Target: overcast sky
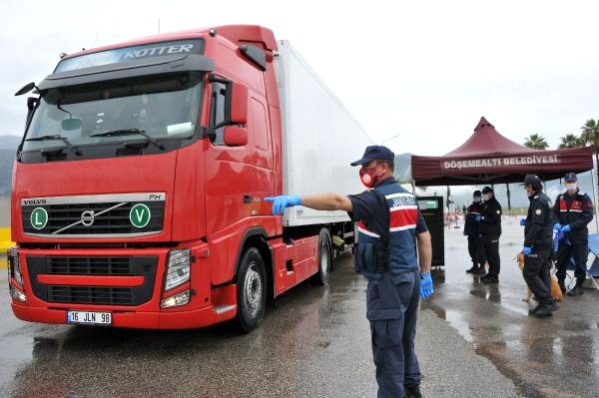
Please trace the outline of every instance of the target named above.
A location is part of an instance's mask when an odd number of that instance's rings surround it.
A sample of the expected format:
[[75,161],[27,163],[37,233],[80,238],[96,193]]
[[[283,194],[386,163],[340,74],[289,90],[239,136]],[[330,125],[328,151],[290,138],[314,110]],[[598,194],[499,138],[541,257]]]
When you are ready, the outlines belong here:
[[2,29],[0,36],[0,134],[21,134],[25,113],[25,97],[13,97],[14,92],[29,81],[39,82],[55,67],[61,52],[69,53],[85,48],[114,43],[157,33],[159,24],[162,32],[227,24],[260,24],[273,29],[277,38],[290,40],[304,57],[374,138],[398,152],[410,152],[423,155],[442,155],[460,145],[471,133],[481,116],[485,116],[502,134],[521,144],[530,133],[541,133],[554,148],[565,133],[579,133],[579,127],[589,118],[599,118],[599,73],[598,26],[599,2],[587,1],[405,1],[224,1],[90,1],[50,1],[2,0],[0,18]]

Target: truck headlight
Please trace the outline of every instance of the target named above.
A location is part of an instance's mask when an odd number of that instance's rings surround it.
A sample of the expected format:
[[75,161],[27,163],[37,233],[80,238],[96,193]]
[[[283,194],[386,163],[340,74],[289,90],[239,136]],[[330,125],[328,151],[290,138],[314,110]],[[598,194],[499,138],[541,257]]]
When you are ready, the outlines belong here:
[[8,266],[9,272],[9,276],[15,279],[20,286],[23,287],[23,281],[18,252],[18,248],[14,247],[9,249],[7,253]]
[[164,289],[167,291],[190,280],[190,275],[191,253],[189,249],[184,250],[172,250],[169,252]]
[[9,284],[9,291],[12,298],[19,301],[23,303],[27,303],[27,297],[24,293],[20,291],[11,284],[10,286]]

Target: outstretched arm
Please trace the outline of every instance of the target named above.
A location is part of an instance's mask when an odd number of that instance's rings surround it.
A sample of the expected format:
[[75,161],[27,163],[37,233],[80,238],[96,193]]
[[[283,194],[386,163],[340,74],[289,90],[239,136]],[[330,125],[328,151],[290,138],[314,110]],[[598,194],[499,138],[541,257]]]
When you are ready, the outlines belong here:
[[283,195],[265,198],[265,201],[273,203],[273,214],[283,214],[285,209],[285,208],[299,205],[318,210],[343,210],[348,212],[352,212],[352,202],[344,195],[332,193],[325,194],[300,196],[292,195],[293,196]]

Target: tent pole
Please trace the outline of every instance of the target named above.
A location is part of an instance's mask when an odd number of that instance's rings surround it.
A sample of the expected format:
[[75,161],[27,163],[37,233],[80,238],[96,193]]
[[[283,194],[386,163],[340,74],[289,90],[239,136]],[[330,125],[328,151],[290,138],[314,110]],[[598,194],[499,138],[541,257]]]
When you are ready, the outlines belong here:
[[[595,189],[596,189],[595,182],[595,176],[593,175],[595,172],[595,164],[593,168],[591,171],[591,178],[593,193],[594,198],[592,199],[596,202],[594,203],[595,207],[595,213],[594,215],[597,231],[599,234],[599,222],[598,218],[599,214],[598,209],[597,197]],[[597,188],[599,192],[599,187],[597,187]]]
[[508,211],[511,215],[511,194],[510,190],[509,183],[506,183],[506,189],[508,205]]

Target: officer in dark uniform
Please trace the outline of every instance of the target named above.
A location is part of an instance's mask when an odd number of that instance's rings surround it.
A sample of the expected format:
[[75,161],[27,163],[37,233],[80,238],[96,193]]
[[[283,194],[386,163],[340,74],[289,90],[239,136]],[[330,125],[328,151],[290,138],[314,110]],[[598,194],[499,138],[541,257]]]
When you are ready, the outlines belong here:
[[478,274],[484,273],[484,264],[482,260],[483,257],[481,251],[481,240],[479,236],[479,225],[477,220],[481,215],[482,208],[481,193],[480,189],[473,192],[473,202],[468,207],[465,212],[465,224],[464,233],[467,237],[469,254],[472,262],[472,267],[466,271],[467,273]]
[[573,256],[576,266],[575,275],[577,280],[574,288],[566,294],[570,296],[583,295],[583,284],[585,280],[588,255],[588,231],[587,224],[593,220],[593,203],[586,193],[579,191],[577,184],[577,177],[575,173],[569,171],[564,178],[567,190],[565,194],[560,194],[557,198],[553,209],[556,221],[555,230],[563,234],[564,238],[560,240],[557,256],[557,277],[561,290],[565,293],[565,280],[567,264]]
[[499,281],[498,276],[500,272],[499,239],[502,232],[501,227],[501,223],[502,207],[494,196],[494,190],[489,186],[485,186],[482,191],[483,207],[480,218],[476,218],[480,222],[479,229],[482,236],[483,245],[486,258],[489,264],[489,272],[481,278],[481,282],[485,284],[497,284]]
[[524,278],[529,288],[534,295],[539,304],[528,312],[531,316],[546,317],[551,315],[559,306],[551,296],[551,279],[550,272],[551,264],[550,260],[553,231],[553,220],[550,200],[542,191],[542,181],[535,175],[526,175],[524,183],[530,202],[526,219],[524,223],[525,227],[525,235],[523,252],[525,256],[525,263],[523,271]]
[[[378,398],[420,397],[420,371],[414,345],[419,297],[425,299],[434,293],[430,270],[432,255],[431,238],[414,195],[402,188],[393,177],[395,154],[384,146],[369,146],[361,159],[351,164],[361,166],[360,177],[363,184],[370,189],[360,194],[347,196],[336,194],[328,194],[304,196],[279,196],[265,199],[273,202],[273,213],[282,215],[286,207],[300,205],[319,210],[346,210],[354,221],[358,222],[358,245],[355,258],[356,271],[368,277],[367,300],[367,317],[370,322],[372,347],[378,385]],[[420,254],[417,258],[417,247]]]

